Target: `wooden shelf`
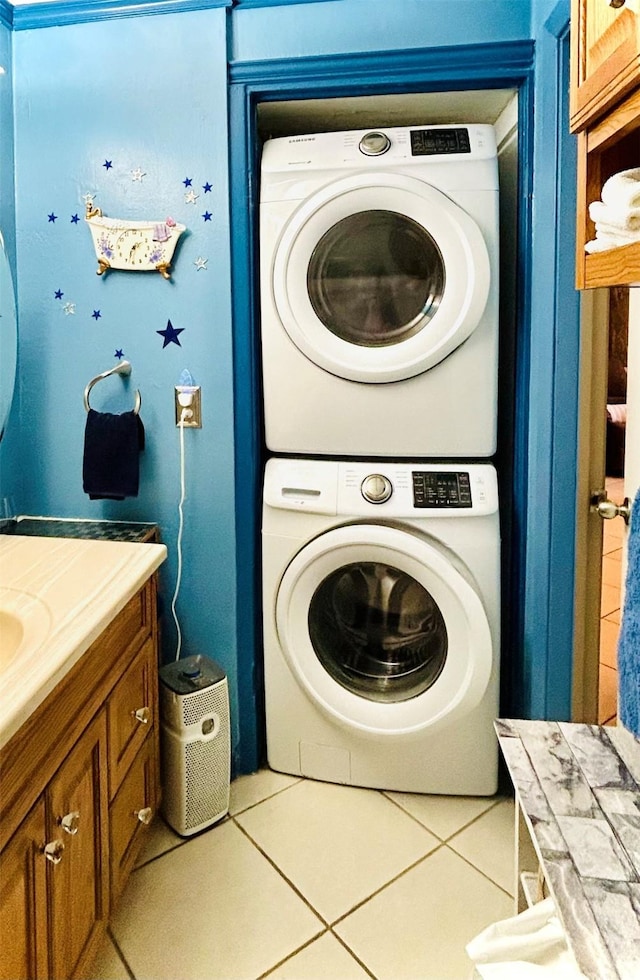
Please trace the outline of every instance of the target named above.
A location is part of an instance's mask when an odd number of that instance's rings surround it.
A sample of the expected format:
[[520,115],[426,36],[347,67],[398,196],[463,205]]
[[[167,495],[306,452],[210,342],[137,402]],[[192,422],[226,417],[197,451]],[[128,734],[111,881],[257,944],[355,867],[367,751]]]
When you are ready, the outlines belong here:
[[640,285],[640,242],[637,242],[601,253],[585,254],[585,282],[586,288],[594,288],[600,286],[607,287],[613,284],[620,285]]

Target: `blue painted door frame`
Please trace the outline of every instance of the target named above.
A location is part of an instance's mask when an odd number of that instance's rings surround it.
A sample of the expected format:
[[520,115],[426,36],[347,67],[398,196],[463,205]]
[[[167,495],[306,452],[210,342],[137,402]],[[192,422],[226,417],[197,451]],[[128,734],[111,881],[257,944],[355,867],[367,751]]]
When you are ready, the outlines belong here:
[[[529,484],[538,461],[529,459],[531,350],[532,208],[534,140],[533,117],[534,81],[534,45],[531,41],[357,55],[274,60],[230,65],[230,149],[232,228],[232,276],[234,311],[235,433],[237,480],[239,697],[241,708],[241,741],[237,761],[239,771],[250,772],[260,763],[263,744],[260,554],[261,485],[264,449],[262,432],[259,335],[258,242],[259,141],[255,111],[260,102],[381,94],[516,87],[519,95],[518,153],[519,157],[516,332],[506,347],[501,368],[504,403],[497,462],[500,471],[504,549],[503,574],[504,621],[502,713],[542,718],[547,709],[525,675],[533,669],[526,661],[528,605],[524,598],[528,565],[534,560],[527,540]],[[549,637],[545,632],[534,655],[537,663],[550,662]],[[549,567],[547,554],[539,589],[548,591]],[[565,706],[554,715],[566,718],[571,693],[565,689]],[[561,454],[567,451],[558,441],[550,449]]]

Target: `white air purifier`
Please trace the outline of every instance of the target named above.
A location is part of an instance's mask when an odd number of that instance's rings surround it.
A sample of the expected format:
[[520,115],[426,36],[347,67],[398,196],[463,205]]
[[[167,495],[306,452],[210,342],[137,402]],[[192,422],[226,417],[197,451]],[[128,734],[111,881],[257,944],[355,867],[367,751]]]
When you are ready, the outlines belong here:
[[219,820],[228,813],[230,786],[230,727],[228,685],[225,673],[215,662],[202,655],[194,655],[164,666],[160,671],[161,745],[161,761],[163,792],[162,813],[168,824],[181,836],[190,836]]

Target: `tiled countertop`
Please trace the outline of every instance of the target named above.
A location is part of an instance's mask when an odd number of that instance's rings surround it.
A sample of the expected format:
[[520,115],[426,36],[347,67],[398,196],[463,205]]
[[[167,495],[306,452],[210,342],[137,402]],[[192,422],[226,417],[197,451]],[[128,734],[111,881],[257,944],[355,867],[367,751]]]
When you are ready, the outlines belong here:
[[13,520],[3,522],[0,526],[0,534],[27,536],[71,538],[98,540],[125,541],[144,543],[158,541],[158,529],[156,524],[105,520],[96,520],[21,516]]
[[637,980],[640,976],[640,744],[622,728],[539,721],[499,720],[496,725],[500,746],[516,790],[516,800],[521,809],[545,877],[579,967],[589,980]]

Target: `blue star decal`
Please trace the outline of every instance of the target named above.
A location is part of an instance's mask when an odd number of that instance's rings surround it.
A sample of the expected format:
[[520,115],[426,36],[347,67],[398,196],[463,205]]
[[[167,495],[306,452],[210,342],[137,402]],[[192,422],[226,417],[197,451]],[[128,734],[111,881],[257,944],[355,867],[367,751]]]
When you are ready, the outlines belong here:
[[97,321],[101,316],[101,311],[99,310],[94,310],[92,314],[92,317]]
[[76,224],[79,222],[79,214],[75,214],[71,216],[71,223]]
[[50,223],[54,223],[57,219],[57,215],[55,215],[52,211],[48,216],[48,220]]
[[124,355],[123,354],[123,350],[121,349],[116,349],[115,353],[114,354],[115,357],[120,360]]
[[174,343],[179,346],[181,345],[178,335],[183,332],[184,328],[174,328],[170,320],[168,320],[167,327],[163,330],[157,330],[156,332],[164,338],[163,349],[170,343]]
[[110,160],[105,160],[104,164],[103,162],[103,167],[107,170],[111,169],[113,165],[112,161]]
[[212,184],[211,184],[207,182],[204,186],[203,184],[203,189],[205,193],[211,192],[212,188]]
[[205,222],[210,221],[211,221],[212,217],[212,213],[207,211],[202,215],[202,216]]
[[62,299],[62,298],[64,294],[59,288],[58,290],[56,290],[54,295],[56,299]]
[[185,178],[183,182],[183,183],[185,187],[191,187],[192,185],[192,178]]

